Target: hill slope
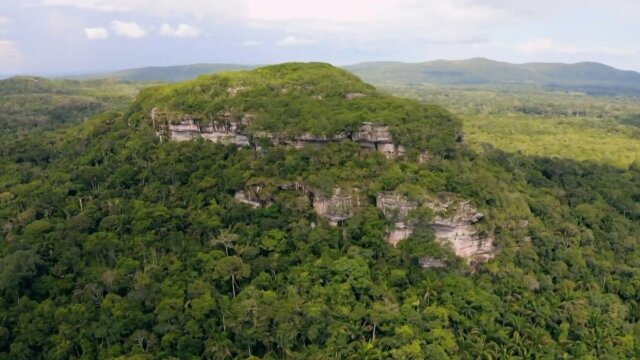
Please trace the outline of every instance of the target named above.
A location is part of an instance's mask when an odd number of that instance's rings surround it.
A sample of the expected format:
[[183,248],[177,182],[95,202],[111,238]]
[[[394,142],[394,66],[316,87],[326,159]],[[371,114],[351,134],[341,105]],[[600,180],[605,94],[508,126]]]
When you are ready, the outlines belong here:
[[360,76],[367,81],[381,85],[433,84],[456,85],[501,85],[538,87],[558,89],[584,91],[591,93],[627,93],[640,94],[640,73],[620,70],[603,64],[587,62],[574,64],[542,63],[512,64],[479,58],[469,60],[455,61],[446,61],[442,60],[420,63],[381,62],[363,63],[345,67],[346,69]]
[[[344,71],[325,64],[286,64],[240,73],[206,76],[191,82],[146,89],[125,113],[103,113],[75,127],[15,141],[0,148],[0,359],[171,359],[217,359],[240,358],[292,359],[607,358],[637,358],[640,341],[638,296],[640,285],[640,165],[624,170],[586,163],[511,155],[489,149],[477,154],[450,138],[460,124],[444,109],[386,96]],[[391,160],[346,139],[296,147],[267,142],[259,147],[238,146],[215,140],[165,141],[151,115],[153,107],[166,112],[165,126],[193,134],[199,131],[232,131],[250,111],[259,130],[286,136],[304,131],[334,136],[355,119],[375,118],[373,126],[387,125],[399,134],[416,132],[414,146],[434,151],[426,159],[403,155]],[[461,240],[488,241],[496,250],[477,264],[467,262],[469,248],[454,252]],[[438,155],[439,142],[453,147],[453,151]]]

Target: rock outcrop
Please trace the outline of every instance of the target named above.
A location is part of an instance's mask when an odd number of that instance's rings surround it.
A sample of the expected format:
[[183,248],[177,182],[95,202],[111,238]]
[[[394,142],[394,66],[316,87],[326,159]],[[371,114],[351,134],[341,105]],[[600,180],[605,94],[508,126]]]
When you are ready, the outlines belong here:
[[354,141],[358,142],[363,149],[377,151],[383,153],[388,159],[394,159],[405,154],[406,150],[402,145],[395,145],[391,132],[387,126],[375,126],[371,123],[365,122],[358,131],[354,132],[351,138]]
[[155,128],[157,136],[161,139],[167,138],[174,141],[186,141],[198,138],[201,138],[215,142],[226,144],[234,144],[237,146],[250,146],[249,136],[242,131],[256,118],[252,115],[246,115],[239,119],[233,119],[230,113],[226,112],[217,115],[211,119],[196,122],[195,118],[190,115],[178,115],[159,111],[157,108],[153,108],[150,115]]
[[[157,135],[161,140],[184,141],[200,138],[223,144],[234,144],[239,147],[258,146],[253,140],[264,139],[276,146],[288,146],[299,148],[309,145],[314,146],[323,146],[329,143],[348,141],[357,142],[364,151],[378,151],[390,160],[404,155],[406,151],[404,147],[395,143],[388,126],[377,126],[365,121],[358,130],[350,134],[344,132],[329,136],[306,133],[299,135],[275,134],[267,132],[250,132],[248,128],[256,118],[254,114],[246,114],[241,117],[233,116],[228,112],[218,114],[208,119],[204,119],[191,115],[183,115],[161,111],[157,108],[153,108],[150,114]],[[241,87],[233,91],[241,91]]]
[[311,191],[310,196],[313,207],[317,215],[321,216],[330,220],[331,224],[335,226],[340,222],[352,217],[355,209],[363,205],[359,192],[355,189],[351,191],[346,191],[337,187],[331,196],[326,196],[317,191]]
[[[430,223],[435,232],[436,240],[451,245],[456,255],[467,259],[470,263],[486,261],[494,257],[496,253],[492,235],[481,235],[473,225],[484,219],[484,215],[475,209],[470,202],[458,199],[452,194],[440,194],[435,200],[425,201],[422,205],[428,207],[436,214]],[[388,220],[393,221],[394,225],[387,231],[387,241],[394,246],[411,235],[416,221],[410,218],[410,212],[420,207],[419,202],[410,200],[400,194],[389,192],[378,193],[376,200],[376,204]]]
[[388,220],[394,221],[394,227],[387,230],[387,240],[391,245],[396,246],[399,242],[408,238],[411,234],[413,230],[413,224],[409,217],[410,212],[418,208],[418,203],[415,201],[409,200],[405,197],[403,195],[391,192],[383,192],[376,195],[376,205],[383,213]]
[[[281,184],[275,188],[278,190],[285,191],[295,191],[300,193],[304,198],[308,200],[310,205],[318,216],[328,219],[331,225],[336,226],[342,221],[349,219],[359,207],[366,205],[366,200],[357,188],[347,190],[339,188],[335,188],[329,197],[318,190],[311,189],[307,184],[300,182],[290,182]],[[235,202],[246,204],[255,208],[270,206],[273,202],[273,191],[265,191],[271,195],[266,195],[264,190],[264,185],[252,185],[236,191],[234,198]]]
[[443,268],[447,267],[447,263],[445,261],[431,257],[424,257],[419,259],[420,264],[423,269],[434,268]]
[[432,222],[436,238],[440,241],[450,243],[456,255],[464,258],[473,263],[486,261],[494,257],[497,251],[494,245],[494,237],[490,234],[480,234],[473,225],[484,219],[484,215],[472,206],[469,201],[459,200],[452,194],[440,194],[437,199],[424,205],[431,208],[436,214]]

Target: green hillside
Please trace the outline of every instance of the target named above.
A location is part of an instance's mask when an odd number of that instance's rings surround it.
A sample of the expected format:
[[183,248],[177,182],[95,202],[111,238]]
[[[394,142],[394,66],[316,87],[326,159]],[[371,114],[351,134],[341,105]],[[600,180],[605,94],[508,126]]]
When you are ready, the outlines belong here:
[[192,81],[179,84],[148,88],[141,93],[135,108],[140,117],[146,117],[154,106],[161,110],[193,115],[205,119],[222,112],[228,112],[235,116],[248,113],[257,115],[257,119],[253,125],[255,132],[260,130],[293,135],[308,133],[316,135],[334,135],[341,132],[354,132],[365,122],[372,122],[381,125],[388,125],[396,136],[399,144],[423,149],[439,147],[439,152],[445,152],[452,148],[456,134],[461,125],[440,107],[423,105],[416,102],[384,95],[352,74],[323,63],[292,63],[284,65],[269,66],[246,72],[226,73],[204,76]]
[[[187,83],[146,88],[126,110],[102,113],[77,126],[13,141],[0,148],[0,359],[635,359],[640,352],[640,166],[635,163],[625,169],[585,162],[510,154],[489,148],[476,152],[459,139],[459,121],[444,109],[384,95],[347,72],[324,64],[291,63],[248,71],[205,76]],[[157,137],[158,126],[196,128],[219,120],[226,126],[249,113],[256,116],[250,132],[333,134],[364,120],[389,127],[401,145],[430,152],[424,159],[404,155],[392,160],[375,151],[365,151],[353,140],[298,147],[267,143],[260,147],[237,147],[200,139],[178,142]],[[471,225],[479,238],[494,239],[495,258],[474,262],[456,255],[453,245],[436,240],[438,216],[452,220],[441,226]],[[332,225],[312,201],[337,197],[351,212]],[[395,248],[387,242],[388,230],[405,220],[414,231]],[[378,203],[381,196],[414,206],[411,211],[386,212]],[[154,124],[149,114],[154,107],[172,116],[166,124]],[[436,213],[434,200],[459,199],[456,206]],[[256,196],[252,204],[237,196],[242,192]],[[437,267],[423,269],[424,259]]]
[[413,85],[430,84],[453,85],[479,85],[533,87],[553,89],[580,91],[597,94],[640,94],[640,74],[636,72],[619,70],[603,64],[587,62],[574,64],[542,63],[513,64],[481,58],[469,59],[471,60],[453,61],[442,60],[420,63],[381,62],[363,63],[345,67],[346,69],[360,76],[366,81],[379,85]]

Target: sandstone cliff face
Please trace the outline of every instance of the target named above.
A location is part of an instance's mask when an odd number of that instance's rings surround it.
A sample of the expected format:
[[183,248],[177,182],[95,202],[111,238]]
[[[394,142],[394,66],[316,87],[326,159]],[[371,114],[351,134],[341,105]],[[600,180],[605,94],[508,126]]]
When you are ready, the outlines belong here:
[[[321,146],[334,142],[351,141],[358,142],[364,151],[378,151],[390,160],[405,155],[406,151],[402,145],[396,145],[387,126],[375,126],[370,123],[366,122],[354,134],[341,133],[330,136],[307,133],[295,136],[280,135],[267,132],[255,132],[250,136],[247,128],[255,119],[255,115],[247,114],[240,119],[234,118],[228,113],[218,114],[212,119],[197,119],[190,115],[180,115],[163,112],[157,108],[153,108],[150,114],[157,135],[161,140],[166,139],[174,141],[185,141],[200,138],[223,144],[234,144],[241,147],[252,146],[258,147],[252,141],[251,137],[256,139],[265,139],[275,146],[288,146],[299,148],[306,146]],[[243,89],[235,89],[236,92]]]
[[409,219],[409,212],[418,208],[418,202],[410,200],[400,194],[389,192],[378,193],[376,197],[376,205],[383,213],[387,219],[395,221],[394,226],[387,231],[387,240],[391,245],[396,246],[399,242],[408,238],[411,234],[413,230],[413,225]]
[[[451,245],[456,255],[464,258],[471,262],[479,262],[488,260],[494,257],[496,252],[493,242],[493,236],[489,235],[481,236],[473,225],[483,219],[484,215],[476,210],[468,201],[458,200],[453,194],[441,194],[434,200],[428,201],[422,204],[436,213],[435,217],[431,220],[431,224],[434,229],[437,240]],[[419,206],[418,202],[409,200],[400,194],[389,192],[377,194],[376,205],[382,211],[386,218],[395,222],[393,227],[388,229],[387,240],[391,245],[396,246],[399,242],[408,238],[412,233],[414,224],[408,215]]]
[[234,144],[237,146],[250,146],[250,142],[248,136],[243,133],[243,129],[249,125],[253,118],[251,115],[245,116],[239,120],[232,119],[229,113],[218,114],[214,119],[196,122],[192,116],[186,115],[181,116],[162,112],[155,108],[151,112],[151,118],[155,128],[157,136],[161,139],[167,138],[173,141],[186,141],[198,138],[201,138],[215,142],[226,144]]
[[331,224],[335,226],[341,221],[351,218],[356,208],[362,206],[362,199],[360,199],[360,195],[356,189],[350,191],[346,191],[337,187],[331,196],[325,196],[316,191],[311,191],[310,195],[315,213],[330,220]]
[[429,207],[437,214],[432,221],[432,226],[434,227],[436,238],[441,241],[450,243],[456,255],[464,258],[471,262],[481,262],[486,261],[494,257],[497,251],[493,242],[495,238],[491,235],[483,235],[479,234],[474,225],[483,219],[484,215],[478,211],[467,201],[457,199],[451,194],[442,194],[435,200],[425,205]]
[[403,146],[397,146],[394,142],[392,135],[390,132],[388,127],[384,126],[375,126],[368,122],[365,122],[358,131],[354,132],[352,136],[352,140],[358,142],[363,149],[381,152],[383,154],[389,159],[394,159],[405,154],[406,150]]

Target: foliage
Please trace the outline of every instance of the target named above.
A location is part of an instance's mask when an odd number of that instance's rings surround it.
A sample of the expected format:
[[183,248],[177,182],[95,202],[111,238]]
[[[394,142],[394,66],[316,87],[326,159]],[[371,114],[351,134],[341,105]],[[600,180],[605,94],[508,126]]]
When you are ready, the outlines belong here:
[[[460,124],[450,113],[437,106],[422,105],[414,101],[383,95],[348,72],[320,63],[290,63],[282,65],[269,66],[246,72],[225,73],[203,76],[195,80],[179,84],[151,87],[141,92],[138,104],[134,109],[140,118],[145,118],[155,106],[168,113],[188,114],[202,121],[210,120],[221,113],[230,113],[237,118],[247,114],[256,114],[257,118],[252,126],[254,131],[269,131],[281,134],[298,135],[304,133],[324,135],[335,135],[341,132],[352,132],[358,130],[364,121],[382,125],[389,125],[398,143],[422,150],[430,150],[436,153],[446,154],[452,151]],[[355,93],[355,98],[348,98]]]
[[[296,149],[266,147],[263,154],[204,141],[158,143],[149,120],[142,121],[143,105],[137,103],[126,113],[105,113],[75,127],[7,143],[0,153],[0,359],[162,359],[295,358],[380,359],[637,358],[640,353],[639,301],[640,277],[640,174],[635,166],[627,170],[604,165],[505,153],[496,149],[477,153],[460,144],[449,158],[435,158],[423,165],[408,159],[392,163],[377,153],[361,153],[353,143]],[[381,189],[427,193],[454,192],[470,200],[487,216],[480,228],[495,232],[500,253],[496,259],[472,269],[462,261],[451,261],[447,269],[421,270],[416,256],[447,256],[448,250],[437,247],[428,224],[420,223],[415,236],[396,249],[384,241],[385,219],[370,196],[356,214],[337,228],[313,213],[304,194],[295,190],[278,190],[277,184],[315,180],[320,175],[340,187],[356,186],[367,196]],[[233,200],[234,193],[248,184],[265,184],[273,204],[256,209]],[[280,77],[297,76],[290,67]],[[427,128],[433,121],[419,118]],[[141,96],[143,103],[153,95],[148,93]]]
[[129,104],[137,92],[139,86],[111,81],[82,81],[54,80],[32,77],[15,77],[0,81],[0,135],[9,138],[17,136],[24,136],[30,132],[37,130],[44,130],[73,125],[93,115],[108,109],[114,109],[123,108]]

